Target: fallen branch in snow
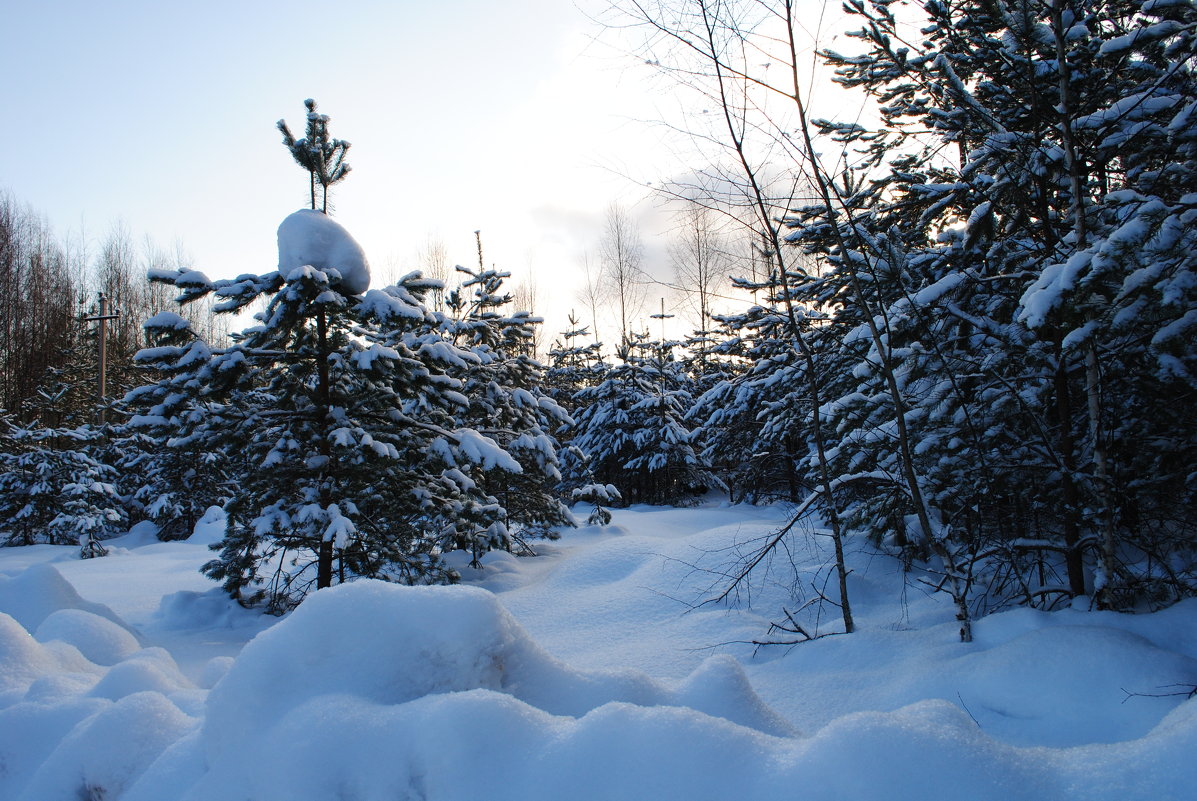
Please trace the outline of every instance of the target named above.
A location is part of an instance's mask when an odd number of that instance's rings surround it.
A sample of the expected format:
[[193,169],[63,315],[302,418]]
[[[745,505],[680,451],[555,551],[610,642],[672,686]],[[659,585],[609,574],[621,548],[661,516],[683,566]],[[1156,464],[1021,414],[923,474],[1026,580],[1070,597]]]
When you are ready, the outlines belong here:
[[819,497],[817,493],[813,493],[792,512],[790,521],[771,536],[766,544],[744,562],[724,591],[712,599],[712,603],[721,603],[726,600],[751,573],[778,546],[794,527],[810,513],[813,508],[813,502]]
[[[793,646],[828,637],[848,633],[840,631],[833,631],[811,634],[796,620],[790,610],[783,608],[787,623],[774,622],[770,624],[766,637],[776,632],[798,635],[799,639],[769,639],[753,640],[749,643],[755,646],[754,655],[764,646]],[[828,600],[822,597],[815,597],[803,605],[802,609],[815,602]]]
[[1183,689],[1175,692],[1161,693],[1148,693],[1132,692],[1128,691],[1124,688],[1120,688],[1126,696],[1121,703],[1125,703],[1133,697],[1162,698],[1183,696],[1190,699],[1197,696],[1197,684],[1192,685],[1180,684],[1166,685],[1166,687],[1178,687],[1182,688],[1189,687],[1187,690]]

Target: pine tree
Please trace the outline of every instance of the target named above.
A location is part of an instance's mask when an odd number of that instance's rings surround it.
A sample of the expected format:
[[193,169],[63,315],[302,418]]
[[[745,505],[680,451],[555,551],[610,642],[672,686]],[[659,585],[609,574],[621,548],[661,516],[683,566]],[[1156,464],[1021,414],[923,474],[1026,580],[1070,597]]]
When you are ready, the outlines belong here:
[[332,185],[344,179],[351,170],[350,165],[343,160],[351,144],[347,141],[328,137],[329,116],[317,112],[314,99],[305,99],[304,104],[307,111],[305,137],[296,141],[284,119],[280,119],[276,124],[283,137],[283,142],[298,165],[309,172],[311,209],[318,209],[327,214],[329,210],[329,190]]
[[[867,46],[859,56],[828,55],[844,84],[863,88],[882,101],[884,130],[827,124],[824,131],[857,145],[874,180],[849,182],[833,204],[803,209],[793,220],[794,240],[812,252],[829,254],[830,275],[810,288],[818,302],[840,304],[837,320],[844,327],[834,409],[837,469],[846,476],[868,467],[850,493],[848,524],[904,535],[916,506],[893,476],[905,469],[917,475],[940,550],[947,572],[984,588],[977,603],[988,608],[1011,599],[1038,604],[1095,591],[1103,604],[1121,606],[1192,591],[1192,524],[1169,511],[1193,504],[1193,478],[1175,466],[1193,453],[1192,420],[1176,412],[1192,394],[1192,353],[1178,338],[1194,305],[1192,249],[1184,247],[1186,188],[1193,186],[1191,116],[1197,94],[1192,66],[1192,4],[1058,1],[1049,4],[929,3],[920,41],[903,41],[903,26],[886,2],[852,2],[848,9],[866,22],[855,35]],[[908,456],[899,447],[896,422],[917,445]],[[1154,509],[1150,536],[1143,536],[1138,512]],[[957,164],[935,156],[945,144],[955,149]],[[880,320],[883,335],[865,336]]]
[[[218,454],[230,523],[219,553],[203,570],[244,603],[265,602],[271,610],[284,611],[312,590],[361,575],[411,583],[450,581],[456,576],[440,559],[445,550],[466,546],[477,556],[489,547],[506,547],[510,529],[564,523],[561,505],[546,494],[536,495],[541,477],[554,484],[553,442],[542,427],[553,417],[553,405],[536,394],[533,362],[507,348],[521,340],[527,320],[483,315],[457,322],[424,308],[423,299],[437,284],[413,274],[382,290],[356,291],[364,282],[358,270],[343,270],[330,263],[216,282],[192,271],[158,271],[153,278],[176,285],[184,302],[213,293],[224,300],[215,310],[231,314],[262,296],[267,302],[255,325],[235,337],[229,348],[208,348],[180,315],[159,314],[147,326],[156,344],[138,358],[159,368],[164,378],[129,397],[143,409],[136,422],[180,451]],[[302,232],[285,222],[280,228],[280,253],[293,252],[285,239]],[[332,223],[321,216],[322,231]]]

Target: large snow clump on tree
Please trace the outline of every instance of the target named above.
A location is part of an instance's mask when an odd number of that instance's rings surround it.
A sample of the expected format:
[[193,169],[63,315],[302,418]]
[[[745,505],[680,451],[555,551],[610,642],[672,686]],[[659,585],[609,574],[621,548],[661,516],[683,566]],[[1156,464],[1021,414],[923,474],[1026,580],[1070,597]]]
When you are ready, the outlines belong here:
[[355,295],[364,293],[370,285],[370,270],[364,251],[345,228],[321,211],[310,209],[301,209],[285,218],[278,228],[279,270],[284,278],[300,267],[311,266],[323,271],[335,270],[341,275],[341,288],[345,293]]

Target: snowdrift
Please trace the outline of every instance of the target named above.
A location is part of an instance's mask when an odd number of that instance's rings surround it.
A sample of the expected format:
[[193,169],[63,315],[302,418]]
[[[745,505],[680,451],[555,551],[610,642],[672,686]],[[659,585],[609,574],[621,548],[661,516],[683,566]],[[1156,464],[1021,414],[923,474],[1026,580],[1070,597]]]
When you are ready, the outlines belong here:
[[[993,740],[962,709],[943,700],[924,700],[890,712],[860,712],[838,718],[809,738],[798,734],[754,693],[738,662],[726,655],[709,658],[683,680],[667,686],[638,671],[575,670],[543,651],[491,592],[471,587],[410,588],[364,581],[315,594],[290,616],[252,640],[235,660],[214,660],[206,674],[220,678],[209,693],[183,676],[166,650],[140,647],[125,627],[82,606],[52,566],[40,566],[0,583],[0,593],[33,577],[57,591],[40,593],[31,631],[7,613],[0,618],[0,799],[287,799],[291,801],[390,798],[469,799],[752,799],[935,798],[951,787],[970,799],[1186,799],[1197,780],[1190,753],[1197,736],[1197,701],[1183,702],[1140,740],[1063,749],[1021,748]],[[1012,644],[971,654],[975,671],[1004,671],[1009,660],[1044,657],[1054,670],[1073,644],[1025,643],[1016,628],[1040,629],[1023,618],[1006,623]]]
[[[417,589],[364,581],[316,593],[282,621],[256,615],[233,604],[197,573],[220,526],[217,513],[206,516],[190,542],[161,543],[132,534],[114,541],[111,557],[82,561],[67,547],[37,546],[0,551],[0,799],[7,801],[147,801],[389,799],[818,799],[1085,799],[1189,799],[1196,784],[1197,700],[1182,697],[1197,679],[1197,600],[1141,617],[1078,610],[1013,610],[979,620],[970,646],[956,642],[950,606],[937,594],[904,593],[901,567],[863,550],[852,552],[852,585],[861,631],[783,650],[733,644],[763,632],[769,610],[794,598],[789,562],[762,578],[750,608],[688,607],[678,600],[700,594],[735,542],[751,542],[777,525],[779,510],[711,506],[686,510],[635,508],[618,512],[620,525],[578,529],[529,560],[494,552],[466,580],[482,585]],[[826,563],[824,537],[795,542],[794,563],[807,575]]]

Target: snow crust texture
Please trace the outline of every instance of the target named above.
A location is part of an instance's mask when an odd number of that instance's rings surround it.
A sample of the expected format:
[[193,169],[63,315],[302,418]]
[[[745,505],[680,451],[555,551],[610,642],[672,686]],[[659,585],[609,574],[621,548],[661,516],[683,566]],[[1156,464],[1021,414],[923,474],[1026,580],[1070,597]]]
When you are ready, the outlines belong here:
[[[137,621],[158,639],[175,638],[172,650],[150,645],[110,608],[83,600],[63,572],[88,590],[90,563],[0,561],[0,800],[129,799],[136,801],[390,799],[814,799],[1086,799],[1189,799],[1197,777],[1190,751],[1197,738],[1197,699],[1155,698],[1122,705],[1121,685],[1135,689],[1197,677],[1197,605],[1188,602],[1151,616],[1017,610],[981,620],[973,645],[953,643],[951,619],[925,626],[921,616],[942,613],[934,599],[909,604],[909,631],[877,626],[881,577],[860,563],[854,577],[863,631],[752,660],[727,653],[692,657],[664,680],[627,664],[643,664],[650,642],[666,653],[685,641],[735,634],[735,610],[699,610],[683,616],[649,586],[674,588],[695,569],[679,557],[769,523],[740,510],[630,511],[621,513],[626,525],[582,529],[532,561],[494,553],[477,586],[404,587],[366,580],[321,591],[231,655],[199,660],[184,647],[189,638],[209,641],[235,629],[241,611],[213,592],[178,591],[164,596],[155,616]],[[196,543],[148,543],[117,552],[112,561],[200,558],[216,515],[197,526]],[[669,533],[701,520],[711,528],[682,538]],[[109,588],[116,610],[144,607]],[[582,664],[574,667],[544,648],[541,638]]]

